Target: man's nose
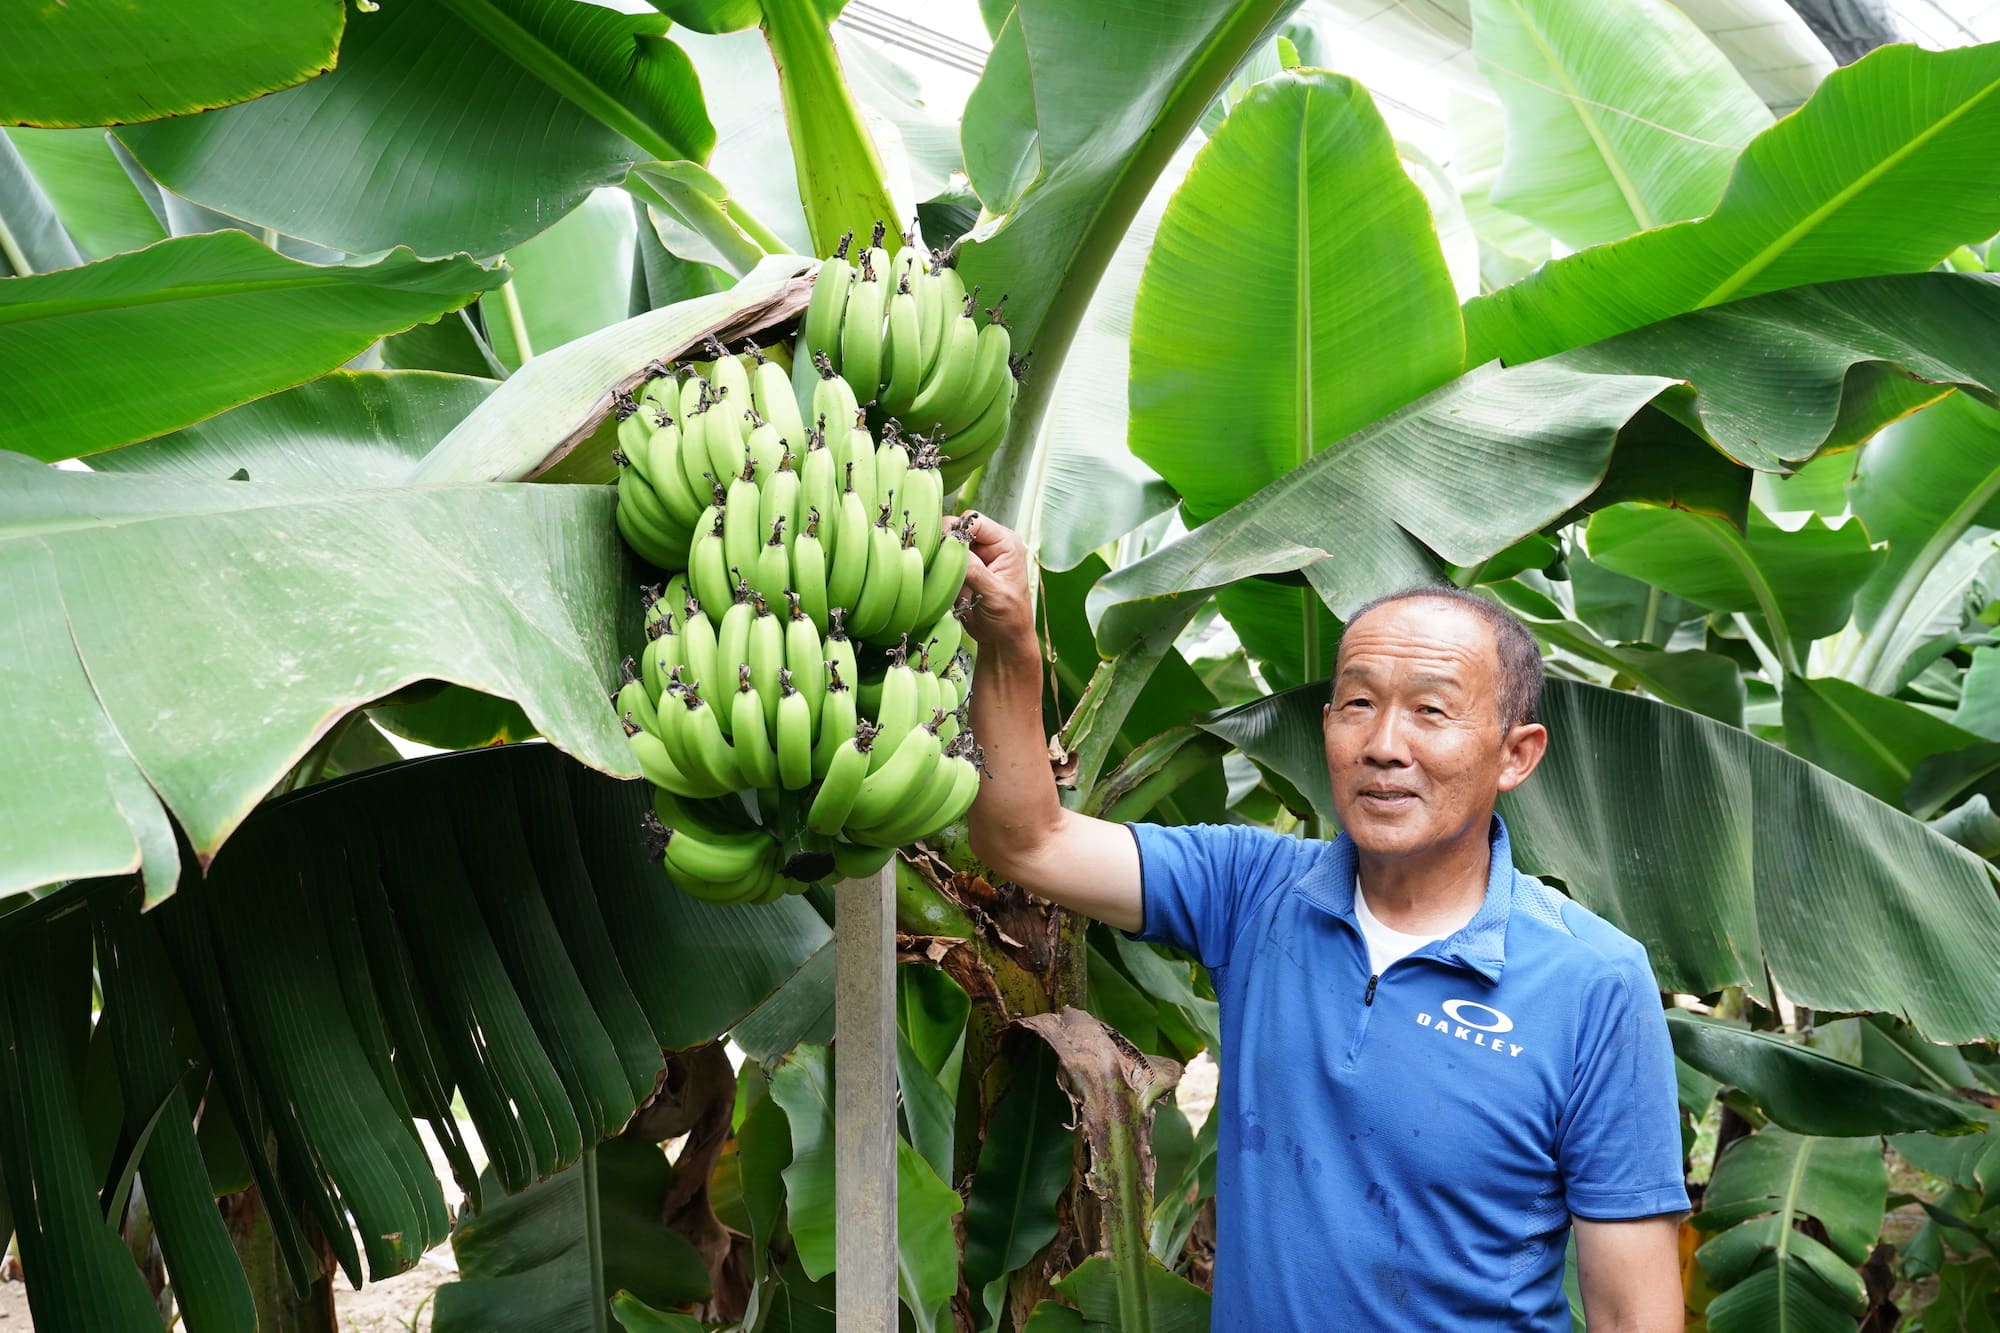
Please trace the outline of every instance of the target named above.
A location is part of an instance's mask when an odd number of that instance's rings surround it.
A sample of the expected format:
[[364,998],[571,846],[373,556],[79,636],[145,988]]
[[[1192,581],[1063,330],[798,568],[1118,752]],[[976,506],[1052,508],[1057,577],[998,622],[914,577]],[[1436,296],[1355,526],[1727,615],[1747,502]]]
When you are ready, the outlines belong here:
[[1411,761],[1407,738],[1407,720],[1399,708],[1381,708],[1376,711],[1366,735],[1363,756],[1365,762],[1382,767],[1406,767]]

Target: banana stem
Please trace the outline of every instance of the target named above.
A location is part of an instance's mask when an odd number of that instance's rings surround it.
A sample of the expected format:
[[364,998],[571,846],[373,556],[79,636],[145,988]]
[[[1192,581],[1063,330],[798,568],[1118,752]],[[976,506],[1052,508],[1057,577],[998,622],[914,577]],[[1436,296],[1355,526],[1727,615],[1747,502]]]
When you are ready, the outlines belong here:
[[512,278],[500,287],[500,293],[509,331],[515,346],[515,358],[518,365],[525,365],[534,355],[524,316]]
[[625,189],[643,202],[671,216],[712,244],[738,277],[747,272],[768,253],[783,253],[790,248],[734,202],[728,207],[700,190],[681,190],[672,199],[635,173],[622,182]]
[[32,276],[36,271],[26,258],[17,241],[5,223],[4,218],[0,218],[0,257],[4,257],[15,276]]

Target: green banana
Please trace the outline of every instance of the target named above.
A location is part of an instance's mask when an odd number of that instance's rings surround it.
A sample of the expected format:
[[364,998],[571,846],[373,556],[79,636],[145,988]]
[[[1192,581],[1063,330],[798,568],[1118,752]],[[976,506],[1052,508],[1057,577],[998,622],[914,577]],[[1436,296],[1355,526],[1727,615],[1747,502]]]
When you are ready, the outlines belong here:
[[711,505],[709,512],[714,515],[700,535],[692,540],[689,558],[689,580],[704,607],[715,608],[717,614],[729,604],[731,582],[728,571],[725,513]]
[[[915,614],[915,623],[920,626],[940,627],[945,619],[957,620],[950,614],[964,586],[970,545],[970,533],[962,524],[942,538],[923,574],[920,596]],[[945,657],[956,651],[957,641],[955,636]]]
[[863,499],[851,485],[842,493],[836,523],[840,537],[833,548],[827,579],[827,599],[830,613],[837,607],[851,612],[860,599],[865,584],[871,548],[871,531]]
[[896,533],[889,525],[889,505],[882,504],[875,524],[869,531],[869,574],[863,579],[860,593],[854,605],[851,629],[853,634],[864,639],[874,638],[889,629],[898,598],[901,549]]
[[871,757],[871,773],[884,767],[924,714],[920,713],[915,674],[907,659],[907,642],[890,651],[889,664],[883,676],[880,702],[873,715],[882,734]]
[[[774,729],[778,696],[778,671],[785,666],[784,628],[781,619],[762,597],[755,599],[756,613],[751,624],[747,652],[743,662],[749,668],[752,682],[759,693],[767,733]],[[768,783],[753,783],[758,786],[773,785]]]
[[815,506],[807,511],[805,528],[792,544],[792,581],[803,610],[816,626],[828,625],[828,574],[826,553],[820,539],[820,510]]
[[849,456],[846,461],[852,464],[851,474],[844,471],[843,475],[863,498],[864,504],[872,509],[877,488],[877,443],[864,425],[856,423],[847,431]]
[[884,340],[884,322],[889,286],[871,260],[872,250],[862,256],[860,276],[851,290],[842,325],[841,374],[851,387],[858,400],[865,402],[875,400],[879,394]]
[[871,757],[871,770],[863,780],[848,812],[847,825],[859,827],[881,822],[892,812],[906,807],[927,790],[930,776],[942,757],[935,722],[925,721],[914,726],[896,746],[887,762],[875,766]]
[[737,667],[749,660],[750,631],[756,612],[748,582],[739,582],[733,599],[723,616],[717,631],[716,669],[722,688],[732,688]]
[[643,558],[660,568],[674,568],[687,557],[685,547],[678,552],[657,533],[642,523],[630,507],[621,502],[614,511],[614,522],[629,546]]
[[713,471],[707,440],[708,383],[697,375],[690,375],[681,385],[679,391],[680,407],[677,418],[681,434],[680,463],[691,490],[698,497],[708,494],[710,483],[703,475]]
[[894,858],[896,851],[895,847],[881,848],[863,847],[844,842],[837,842],[832,851],[836,872],[844,879],[864,879],[873,876]]
[[921,558],[927,563],[933,558],[942,534],[943,496],[937,445],[928,443],[920,448],[910,464],[903,482],[907,517],[916,525],[916,542]]
[[784,448],[774,471],[760,480],[759,531],[769,530],[776,519],[783,517],[785,535],[784,544],[788,548],[799,527],[800,474],[795,467],[795,454]]
[[926,380],[932,375],[943,344],[943,334],[946,328],[946,317],[956,309],[955,298],[948,298],[949,285],[942,273],[934,255],[932,267],[916,285],[917,292],[920,340],[922,350],[919,366],[919,380]]
[[805,823],[811,831],[829,835],[839,834],[869,772],[870,748],[874,731],[865,720],[858,723],[856,734],[840,743],[831,757],[819,789],[808,810]]
[[898,551],[899,567],[896,598],[889,622],[889,631],[907,635],[919,625],[918,612],[922,596],[925,570],[923,558],[916,544],[915,523],[907,521],[903,529],[901,546]]
[[705,483],[698,491],[690,487],[681,460],[681,436],[678,426],[670,417],[652,433],[647,449],[647,460],[639,465],[639,470],[650,482],[670,515],[683,526],[695,531],[704,503],[702,499],[708,492]]
[[802,609],[801,598],[795,593],[790,593],[784,633],[784,658],[795,687],[806,698],[809,717],[817,719],[826,686],[823,645],[815,623]]
[[951,447],[940,470],[942,484],[946,491],[955,491],[972,471],[990,457],[1006,437],[1019,387],[1018,374],[1010,372],[1003,384],[1002,390],[977,418],[945,443]]
[[724,790],[694,776],[681,767],[673,757],[671,750],[659,737],[642,730],[627,737],[646,779],[656,787],[676,795],[697,798],[710,798],[722,794]]
[[[664,689],[666,679],[673,667],[682,663],[683,636],[673,632],[670,620],[663,618],[650,627],[648,643],[641,654],[639,683],[649,702],[655,705]],[[658,731],[657,721],[648,725],[649,730]]]
[[904,479],[909,463],[909,451],[894,428],[896,423],[892,422],[884,431],[882,439],[875,455],[875,505],[889,505],[892,518],[900,517],[905,507],[903,496]]
[[753,356],[755,364],[750,373],[751,389],[751,405],[774,428],[782,446],[796,442],[803,446],[805,428],[791,383],[782,367],[767,358],[754,344],[747,344],[747,352]]
[[964,299],[959,316],[948,322],[944,344],[933,372],[904,415],[906,420],[919,429],[932,429],[942,424],[947,414],[956,411],[976,363],[979,327],[974,318],[975,295],[970,293]]
[[[834,456],[825,443],[824,435],[816,429],[806,432],[806,451],[798,470],[799,482],[797,509],[799,513],[814,509],[831,517],[839,498],[839,483]],[[794,531],[800,531],[795,517]]]
[[1011,333],[996,307],[988,322],[978,333],[970,366],[957,396],[941,405],[939,414],[944,429],[949,433],[959,431],[981,415],[1001,391],[1010,371]]
[[[849,293],[853,269],[846,256],[854,235],[850,232],[842,236],[833,256],[823,261],[818,270],[803,322],[796,360],[812,361],[822,356],[838,358],[840,354],[840,331]],[[837,362],[829,369],[837,369]]]
[[776,718],[776,753],[778,782],[786,790],[802,790],[812,783],[813,720],[811,708],[804,693],[794,687],[792,672],[786,667],[779,672],[780,696]]
[[780,516],[773,520],[768,540],[760,547],[752,579],[753,587],[767,604],[781,604],[789,590],[791,571],[788,548],[784,535],[786,519]]
[[765,717],[766,709],[757,689],[752,683],[752,669],[747,663],[739,666],[739,682],[733,698],[731,711],[733,727],[731,744],[735,759],[748,785],[763,788],[776,785],[778,780],[777,759]]
[[684,567],[692,531],[677,524],[666,511],[657,495],[639,472],[628,464],[620,473],[617,484],[618,507],[622,517],[629,520],[630,530],[643,534],[645,547],[635,542],[634,546],[653,563],[664,569],[678,569]]
[[[947,613],[938,616],[930,623],[928,629],[920,631],[922,644],[932,652],[933,660],[946,665],[939,667],[940,676],[947,674],[947,669],[953,662],[962,640],[963,627],[955,615]],[[928,588],[930,575],[927,571],[926,579]]]
[[844,629],[844,610],[836,608],[830,611],[831,626],[823,642],[823,647],[827,657],[833,661],[851,682],[857,682],[861,679],[852,642]]
[[635,395],[636,401],[643,407],[651,407],[670,415],[677,415],[679,408],[679,383],[673,366],[656,362],[647,367],[655,373],[644,382]]
[[830,427],[844,431],[855,421],[860,409],[853,387],[833,369],[825,354],[815,354],[814,364],[820,376],[813,388],[811,410],[823,432]]
[[906,275],[899,282],[887,305],[887,327],[885,347],[884,385],[880,405],[885,412],[895,414],[912,403],[920,386],[921,361],[923,356],[916,297]]
[[[747,403],[747,388],[742,396],[730,396],[730,385],[719,380],[712,383],[704,433],[704,445],[710,461],[710,467],[718,479],[724,479],[743,468],[748,436],[744,408]],[[733,359],[723,358],[726,363],[734,365]]]
[[747,834],[735,839],[723,840],[687,826],[667,825],[669,836],[665,858],[670,873],[687,876],[700,882],[722,884],[740,881],[752,875],[775,857],[776,842],[763,833]]
[[754,461],[745,450],[737,473],[729,484],[724,510],[725,555],[732,580],[748,579],[754,577],[763,529],[760,522],[761,492],[756,483]]
[[775,427],[753,409],[745,414],[750,427],[746,433],[744,446],[754,461],[754,479],[761,485],[767,484],[780,465],[786,450],[786,444]]
[[[932,770],[923,790],[915,794],[905,807],[893,810],[887,819],[865,827],[856,827],[851,820],[844,835],[853,841],[880,846],[904,846],[941,828],[950,822],[949,809],[963,791],[977,791],[978,770],[968,760],[958,755],[943,756]],[[960,786],[968,769],[970,773],[970,787]]]
[[724,737],[716,708],[708,704],[698,690],[683,685],[676,695],[671,692],[662,698],[677,697],[682,707],[677,715],[670,706],[662,716],[663,736],[671,753],[686,759],[680,765],[684,771],[720,790],[734,790],[746,785],[729,744]]
[[916,709],[918,717],[927,717],[941,708],[941,689],[939,677],[930,667],[928,651],[920,646],[915,654],[915,661],[911,668],[912,679],[915,685]]
[[630,674],[630,658],[625,660],[628,677],[613,696],[614,711],[622,719],[629,719],[656,737],[659,733],[659,720],[654,702],[645,684],[638,676]]
[[815,779],[824,778],[838,747],[851,739],[856,733],[858,722],[855,693],[840,677],[837,661],[829,660],[824,665],[827,684],[815,730],[812,769]]
[[703,610],[703,602],[691,594],[686,600],[686,613],[680,636],[681,659],[691,683],[698,688],[714,690],[718,681],[718,651],[715,627]]

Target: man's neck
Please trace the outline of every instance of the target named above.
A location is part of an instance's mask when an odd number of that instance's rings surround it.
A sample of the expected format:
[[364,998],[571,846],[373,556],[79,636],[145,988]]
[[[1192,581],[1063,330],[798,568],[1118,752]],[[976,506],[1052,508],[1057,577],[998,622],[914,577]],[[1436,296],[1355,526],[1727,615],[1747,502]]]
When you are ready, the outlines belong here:
[[1484,898],[1491,872],[1490,816],[1454,841],[1412,857],[1374,858],[1357,848],[1357,880],[1365,886],[1366,902],[1376,918],[1392,929],[1413,935],[1460,925],[1476,913]]

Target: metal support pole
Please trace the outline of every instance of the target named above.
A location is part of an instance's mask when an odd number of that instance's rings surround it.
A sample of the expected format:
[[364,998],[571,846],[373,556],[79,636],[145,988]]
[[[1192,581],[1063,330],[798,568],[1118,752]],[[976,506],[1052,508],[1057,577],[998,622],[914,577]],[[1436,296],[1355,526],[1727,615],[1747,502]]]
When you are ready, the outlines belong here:
[[895,881],[893,863],[869,878],[844,880],[835,893],[835,970],[836,1333],[880,1333],[897,1328],[896,1095]]

